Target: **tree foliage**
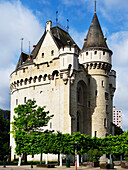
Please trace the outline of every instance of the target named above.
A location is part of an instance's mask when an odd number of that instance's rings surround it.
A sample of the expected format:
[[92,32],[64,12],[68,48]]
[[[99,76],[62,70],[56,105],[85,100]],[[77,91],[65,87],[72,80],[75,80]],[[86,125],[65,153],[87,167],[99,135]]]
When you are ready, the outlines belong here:
[[10,151],[9,144],[9,140],[10,142],[9,137],[10,125],[9,120],[4,118],[4,116],[1,112],[1,109],[0,112],[0,160],[6,159],[8,156]]
[[16,144],[16,146],[15,150],[18,155],[20,155],[23,153],[27,154],[31,154],[31,155],[39,152],[37,148],[40,146],[39,139],[38,140],[37,136],[43,133],[50,133],[50,131],[42,129],[47,125],[49,121],[53,116],[54,115],[49,115],[49,111],[45,111],[45,107],[46,106],[42,107],[36,105],[36,101],[28,100],[25,104],[17,105],[19,106],[14,109],[15,114],[13,118],[14,118],[14,121],[12,122],[13,130],[10,132],[13,133]]
[[114,125],[115,127],[115,135],[119,135],[124,133],[124,132],[121,128],[116,125]]
[[13,126],[13,131],[11,132],[20,131],[24,131],[28,133],[38,132],[42,132],[43,131],[42,127],[47,126],[47,124],[49,121],[53,116],[54,115],[48,115],[49,113],[49,111],[45,111],[45,106],[43,107],[37,106],[35,103],[37,102],[33,100],[33,101],[29,99],[25,104],[18,105],[18,107],[14,109],[16,116],[14,116],[14,121],[12,122]]

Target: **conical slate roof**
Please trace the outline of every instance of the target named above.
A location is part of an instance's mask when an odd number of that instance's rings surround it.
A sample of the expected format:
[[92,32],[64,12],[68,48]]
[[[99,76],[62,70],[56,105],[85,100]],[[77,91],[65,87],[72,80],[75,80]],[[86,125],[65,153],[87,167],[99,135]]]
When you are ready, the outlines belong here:
[[108,45],[107,47],[106,39],[104,37],[99,21],[96,13],[95,12],[89,29],[87,36],[87,40],[86,38],[85,41],[84,45],[82,49],[82,51],[86,50],[90,48],[102,48],[108,50],[109,50]]

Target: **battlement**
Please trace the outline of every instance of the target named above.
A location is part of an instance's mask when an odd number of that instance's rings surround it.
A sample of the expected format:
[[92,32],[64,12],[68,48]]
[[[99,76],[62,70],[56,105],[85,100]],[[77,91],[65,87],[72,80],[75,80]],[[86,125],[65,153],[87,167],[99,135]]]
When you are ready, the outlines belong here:
[[110,87],[114,89],[115,91],[116,87],[116,71],[112,70],[111,71],[109,74],[109,83]]
[[52,74],[46,74],[37,76],[27,77],[23,79],[23,78],[16,80],[11,82],[10,87],[12,93],[15,91],[19,90],[23,88],[27,88],[34,87],[38,85],[50,84],[51,82],[51,80],[53,80],[59,76],[59,72],[56,70],[54,70]]
[[105,62],[101,62],[93,61],[94,62],[89,62],[84,64],[85,68],[88,69],[102,69],[109,72],[111,69],[111,64]]
[[116,71],[115,70],[111,70],[110,74],[108,75],[116,77]]
[[[60,55],[62,55],[66,53],[71,54],[73,53],[74,54],[78,55],[79,53],[77,47],[64,46],[66,47],[60,49]],[[75,44],[73,45],[75,46]]]

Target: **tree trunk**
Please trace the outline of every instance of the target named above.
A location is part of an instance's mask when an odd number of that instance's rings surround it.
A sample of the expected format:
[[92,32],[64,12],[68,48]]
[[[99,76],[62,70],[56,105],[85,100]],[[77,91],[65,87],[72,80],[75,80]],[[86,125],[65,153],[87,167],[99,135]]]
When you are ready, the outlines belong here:
[[40,154],[40,166],[42,163],[42,151]]
[[23,159],[26,164],[27,164],[27,154],[24,153],[23,155]]

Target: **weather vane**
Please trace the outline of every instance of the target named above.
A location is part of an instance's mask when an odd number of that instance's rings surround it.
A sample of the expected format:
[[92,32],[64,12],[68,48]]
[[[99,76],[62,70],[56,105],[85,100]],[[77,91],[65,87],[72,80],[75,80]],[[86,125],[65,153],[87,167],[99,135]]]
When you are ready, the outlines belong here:
[[58,21],[58,11],[56,11],[56,24]]
[[67,19],[67,32],[69,29],[69,19]]
[[95,14],[96,12],[96,0],[95,1]]
[[21,53],[23,50],[23,42],[24,38],[19,39],[21,40]]

